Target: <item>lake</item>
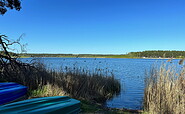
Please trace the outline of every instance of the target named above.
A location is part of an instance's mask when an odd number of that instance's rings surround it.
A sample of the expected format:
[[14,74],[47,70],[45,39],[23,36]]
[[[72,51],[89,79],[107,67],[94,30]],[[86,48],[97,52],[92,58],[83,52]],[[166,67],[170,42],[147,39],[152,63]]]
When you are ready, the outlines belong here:
[[[105,106],[115,108],[121,108],[136,109],[140,109],[142,108],[143,94],[144,90],[144,86],[145,72],[150,70],[154,64],[158,66],[167,61],[167,59],[130,59],[100,58],[43,58],[38,60],[42,61],[41,62],[45,63],[48,68],[55,69],[59,69],[66,66],[70,67],[74,67],[75,66],[84,68],[89,70],[90,71],[96,69],[96,68],[105,69],[108,71],[113,71],[115,78],[119,80],[121,83],[121,90],[120,94],[111,99],[106,102]],[[28,62],[34,58],[22,58],[21,60],[25,62]],[[172,65],[173,64],[177,65],[178,61],[177,59],[173,61]]]

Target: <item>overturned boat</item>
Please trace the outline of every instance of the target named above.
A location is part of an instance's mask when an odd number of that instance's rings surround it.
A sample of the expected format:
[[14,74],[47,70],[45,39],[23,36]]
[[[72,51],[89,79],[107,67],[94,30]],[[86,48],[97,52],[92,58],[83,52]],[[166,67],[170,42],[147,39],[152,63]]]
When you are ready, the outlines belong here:
[[8,113],[6,114],[13,113],[20,113],[22,114],[33,113],[37,114],[42,113],[55,113],[68,114],[72,114],[79,113],[80,111],[80,101],[76,100],[66,96],[55,96],[53,97],[46,97],[30,99],[22,101],[12,103],[0,106],[0,113]]
[[27,87],[16,83],[10,82],[3,82],[5,83],[0,83],[0,105],[13,101],[24,96],[25,94],[26,96],[27,91]]

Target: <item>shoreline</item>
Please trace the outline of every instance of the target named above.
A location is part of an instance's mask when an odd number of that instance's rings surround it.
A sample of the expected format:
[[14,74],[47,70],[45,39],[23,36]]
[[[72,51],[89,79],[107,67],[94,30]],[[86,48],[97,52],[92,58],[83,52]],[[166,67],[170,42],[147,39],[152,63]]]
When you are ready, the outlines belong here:
[[60,57],[18,57],[21,58],[95,58],[93,59],[100,58],[108,58],[121,59],[166,59],[168,60],[173,59],[171,60],[176,59],[184,59],[182,58],[151,58],[143,57],[139,58],[135,57],[78,57],[68,56],[64,57],[66,56],[62,56]]
[[99,104],[87,101],[83,100],[85,101],[81,101],[81,106],[82,112],[80,113],[133,113],[137,114],[145,112],[143,111],[145,110],[140,109],[142,110],[138,110],[123,108],[112,108],[103,106],[101,103]]

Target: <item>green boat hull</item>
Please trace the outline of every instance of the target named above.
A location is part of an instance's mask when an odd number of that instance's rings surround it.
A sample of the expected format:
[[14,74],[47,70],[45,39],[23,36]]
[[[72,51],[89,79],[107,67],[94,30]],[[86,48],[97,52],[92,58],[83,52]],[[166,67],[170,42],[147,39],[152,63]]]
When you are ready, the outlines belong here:
[[48,113],[55,114],[76,114],[80,112],[80,101],[76,100],[66,96],[56,96],[54,97],[47,97],[37,98],[21,101],[0,106],[0,113],[3,114],[11,114],[15,113],[28,114],[32,113],[39,114],[39,113],[42,114]]

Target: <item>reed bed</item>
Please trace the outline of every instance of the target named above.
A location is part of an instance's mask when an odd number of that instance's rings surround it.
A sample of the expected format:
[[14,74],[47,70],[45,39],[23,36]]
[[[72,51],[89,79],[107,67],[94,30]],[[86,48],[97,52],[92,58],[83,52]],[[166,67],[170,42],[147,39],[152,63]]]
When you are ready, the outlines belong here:
[[[66,68],[65,71],[55,72],[55,74],[58,79],[58,80],[62,81],[62,83],[58,83],[58,85],[63,87],[65,91],[74,97],[76,97],[84,100],[86,99],[93,100],[101,102],[103,102],[108,99],[120,92],[120,83],[119,81],[115,79],[113,75],[108,75],[107,71],[106,73],[102,70],[98,69],[93,72],[89,72],[89,71],[82,68],[78,68],[74,67],[73,70]],[[108,73],[110,74],[112,74],[113,73]]]
[[103,70],[96,70],[92,72],[90,72],[86,69],[76,67],[72,68],[66,67],[62,69],[59,71],[48,69],[43,64],[39,62],[36,62],[29,65],[23,65],[21,64],[16,67],[12,68],[8,64],[1,68],[0,73],[0,82],[16,82],[23,85],[28,86],[29,90],[29,96],[34,97],[51,96],[68,95],[74,98],[98,102],[104,102],[108,99],[112,97],[116,94],[120,92],[120,82],[113,77],[112,72],[108,73]]
[[150,113],[157,114],[185,114],[185,69],[183,66],[180,72],[177,72],[175,67],[165,66],[167,65],[163,65],[159,68],[161,69],[153,68],[149,74],[149,76],[146,80],[146,86],[144,94],[144,110]]

